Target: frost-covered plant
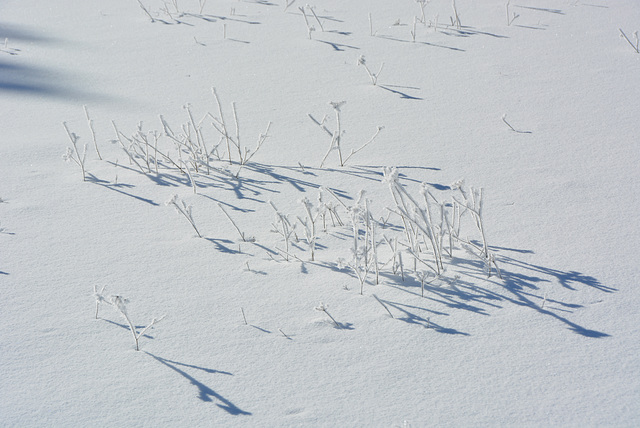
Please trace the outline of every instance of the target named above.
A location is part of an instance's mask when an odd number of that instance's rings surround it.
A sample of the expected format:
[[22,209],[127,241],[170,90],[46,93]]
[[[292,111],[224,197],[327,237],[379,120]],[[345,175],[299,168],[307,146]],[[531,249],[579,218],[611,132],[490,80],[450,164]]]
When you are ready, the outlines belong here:
[[[119,131],[116,125],[115,121],[112,121],[112,125],[116,134],[116,137],[118,142],[127,155],[131,163],[136,165],[144,175],[145,172],[143,168],[137,160],[134,154],[136,153],[132,150],[136,147],[134,147],[134,140],[127,137]],[[128,141],[129,145],[125,145],[123,138]]]
[[126,306],[128,300],[121,296],[117,295],[107,297],[103,294],[106,287],[106,285],[99,290],[97,286],[94,284],[94,295],[96,306],[95,318],[98,319],[99,304],[106,304],[113,307],[117,311],[125,318],[132,334],[133,335],[136,347],[136,351],[139,351],[139,338],[143,336],[151,327],[166,317],[163,316],[157,319],[153,318],[150,324],[145,327],[138,333],[129,316]]
[[427,280],[431,275],[432,273],[427,271],[421,270],[416,270],[415,272],[416,276],[420,282],[421,284],[421,296],[424,297],[424,294],[425,284]]
[[93,125],[93,120],[90,118],[87,107],[83,105],[83,107],[87,121],[88,126],[91,132],[95,150],[100,160],[102,160],[102,157],[99,151],[95,132]]
[[454,15],[455,16],[451,17],[452,26],[454,26],[458,29],[461,29],[461,24],[455,0],[452,0],[452,7]]
[[479,247],[469,240],[462,241],[465,249],[471,254],[475,255],[483,261],[485,272],[489,278],[494,267],[497,274],[501,278],[501,272],[496,262],[494,254],[491,252],[487,243],[483,219],[484,194],[482,188],[475,188],[465,189],[463,181],[460,181],[455,188],[459,191],[464,201],[459,201],[454,196],[453,201],[461,207],[461,215],[467,212],[469,212],[473,219],[476,226],[480,233],[483,247]]
[[519,16],[520,15],[515,13],[517,12],[513,12],[511,16],[509,12],[510,0],[508,0],[505,6],[506,7],[506,11],[507,23],[509,27]]
[[350,158],[357,153],[373,142],[380,132],[385,127],[378,126],[375,134],[365,143],[357,149],[352,149],[347,157],[343,157],[342,148],[342,137],[344,133],[342,129],[340,116],[341,108],[347,101],[342,101],[338,102],[329,102],[334,111],[336,122],[336,128],[333,132],[326,126],[327,116],[324,116],[320,122],[310,114],[308,114],[309,118],[325,132],[331,137],[330,145],[320,164],[320,168],[322,168],[330,153],[335,149],[338,153],[339,161],[341,167],[345,165]]
[[506,119],[506,113],[502,115],[502,121],[514,132],[521,134],[531,134],[531,131],[525,131],[514,128]]
[[78,142],[80,137],[70,131],[65,121],[62,123],[69,138],[72,144],[72,147],[68,147],[64,155],[63,154],[63,159],[68,162],[72,161],[78,165],[81,169],[83,178],[83,181],[86,181],[86,175],[85,164],[87,149],[87,144],[84,144],[82,152],[78,149]]
[[351,219],[353,235],[352,257],[352,261],[349,265],[356,275],[360,284],[360,294],[363,294],[363,290],[367,277],[371,270],[377,263],[377,254],[374,249],[376,245],[375,241],[372,237],[372,227],[373,221],[368,206],[368,202],[364,196],[364,191],[361,191],[355,205],[349,209]]
[[417,17],[414,17],[413,22],[412,28],[410,32],[412,38],[412,42],[414,42],[415,44],[416,38],[416,26],[418,19]]
[[319,18],[315,12],[314,8],[316,7],[311,5],[307,4],[306,7],[311,13],[314,17],[320,28],[322,32],[324,32],[324,28]]
[[304,19],[307,30],[309,40],[313,37],[311,37],[312,32],[316,31],[314,26],[311,25],[305,12],[305,8],[304,7],[300,7],[298,8],[301,12]]
[[337,328],[341,328],[341,326],[335,319],[327,310],[327,306],[322,302],[320,302],[319,306],[315,307],[315,310],[322,312],[323,312],[330,318]]
[[[284,255],[282,255],[282,251],[280,249],[279,251],[285,260],[289,262],[290,254],[290,247],[293,239],[296,237],[295,232],[295,223],[292,224],[287,215],[284,214],[278,210],[274,203],[270,201],[269,203],[275,212],[275,220],[272,224],[273,227],[272,232],[277,233],[281,235],[285,241],[285,246]],[[277,251],[279,249],[276,247]]]
[[337,200],[342,206],[346,208],[346,205],[329,189],[325,187],[320,187],[320,190],[318,196],[319,211],[322,217],[323,225],[323,231],[327,232],[327,224],[326,219],[328,214],[331,220],[334,227],[336,226],[336,223],[341,226],[344,224],[341,219],[337,211],[337,206],[331,200],[327,200],[326,193],[327,193]]
[[404,270],[402,260],[402,254],[398,247],[398,238],[394,238],[390,239],[387,236],[383,235],[384,241],[387,243],[392,254],[392,258],[382,265],[385,266],[391,263],[392,271],[394,275],[400,272],[404,282]]
[[311,261],[315,261],[315,251],[317,236],[317,231],[316,224],[320,213],[307,198],[303,198],[300,202],[304,207],[306,218],[297,217],[298,221],[302,224],[304,233],[311,255]]
[[640,53],[640,39],[637,31],[636,30],[633,34],[635,40],[635,44],[631,41],[623,31],[622,29],[619,29],[620,35],[620,37],[626,40],[631,46],[635,51],[636,53]]
[[246,235],[244,232],[242,232],[236,223],[220,203],[217,203],[219,207],[232,224],[244,242],[254,242],[256,241],[255,237]]
[[149,18],[153,24],[155,21],[155,20],[149,11],[143,4],[141,1],[142,0],[137,0],[140,7]]
[[165,205],[170,206],[174,206],[177,212],[183,215],[189,222],[197,233],[198,237],[202,238],[202,236],[198,230],[192,215],[192,207],[185,204],[185,202],[180,199],[177,194],[174,194],[169,201],[166,202]]
[[379,304],[380,303],[387,312],[391,317],[391,318],[395,318],[388,308],[382,300],[378,298],[376,294],[373,294],[373,296],[376,300]]
[[432,217],[430,200],[432,196],[426,186],[422,186],[421,191],[424,201],[424,205],[420,204],[400,183],[396,168],[384,168],[384,180],[389,186],[395,205],[395,209],[390,209],[401,217],[409,244],[409,248],[414,258],[414,265],[418,261],[421,245],[430,246],[433,257],[433,264],[425,264],[439,276],[444,269],[442,259],[442,240],[444,231],[443,224],[443,213],[439,219]]
[[[226,143],[229,164],[233,164],[232,156],[232,152],[237,152],[238,156],[238,162],[240,165],[240,169],[249,162],[262,146],[269,135],[269,131],[272,123],[268,122],[265,131],[258,136],[256,147],[252,150],[245,147],[241,144],[239,123],[235,103],[232,103],[232,110],[235,126],[235,135],[230,134],[216,89],[212,87],[212,91],[218,110],[218,117],[214,116],[210,113],[207,114],[212,120],[212,125]],[[237,177],[240,171],[238,170]]]
[[203,14],[203,10],[207,1],[208,0],[198,0],[199,2],[199,15],[201,15]]
[[[215,149],[210,152],[207,147],[201,129],[202,123],[206,116],[202,118],[199,122],[196,122],[191,111],[191,105],[187,104],[182,107],[187,113],[188,117],[188,121],[181,126],[182,133],[175,133],[161,114],[160,119],[163,129],[163,134],[173,142],[179,158],[178,162],[168,160],[175,165],[183,172],[189,174],[189,168],[193,169],[196,173],[200,172],[201,167],[205,167],[208,175],[211,169],[209,159]],[[179,165],[181,164],[188,165],[184,170]],[[186,161],[182,159],[183,154],[187,156]],[[139,137],[142,138],[142,134],[138,133]]]
[[417,19],[419,19],[421,23],[426,24],[425,11],[425,9],[426,5],[431,1],[429,0],[415,0],[415,1],[418,5],[420,7],[421,17]]
[[384,66],[384,62],[382,62],[380,67],[377,73],[373,73],[369,68],[367,65],[364,55],[360,55],[357,62],[358,65],[363,66],[367,73],[369,77],[371,82],[374,86],[377,85],[377,81],[380,74]]
[[106,287],[106,285],[101,288],[99,292],[97,286],[98,285],[94,285],[94,296],[96,305],[95,318],[98,319],[99,307],[100,304],[103,303],[110,304],[110,303],[107,298],[105,298],[104,294],[103,294]]
[[149,329],[159,322],[165,318],[165,315],[157,319],[153,318],[150,324],[149,324],[138,333],[128,314],[126,306],[128,300],[122,297],[123,296],[111,296],[111,304],[117,311],[121,313],[127,322],[134,339],[136,347],[136,351],[139,351],[139,338],[145,334]]

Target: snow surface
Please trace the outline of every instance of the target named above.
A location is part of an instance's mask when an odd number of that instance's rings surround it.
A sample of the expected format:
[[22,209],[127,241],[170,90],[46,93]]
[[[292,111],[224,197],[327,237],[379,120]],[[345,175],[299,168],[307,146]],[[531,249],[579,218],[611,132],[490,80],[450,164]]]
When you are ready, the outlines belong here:
[[[0,426],[636,426],[640,423],[639,258],[639,166],[640,56],[620,35],[640,30],[640,8],[635,0],[517,0],[508,9],[519,15],[509,26],[504,0],[455,1],[462,28],[452,25],[450,0],[433,0],[425,6],[425,23],[412,24],[421,7],[413,0],[315,1],[323,32],[308,8],[311,39],[297,1],[285,10],[285,0],[208,1],[177,0],[178,14],[172,2],[141,0],[155,19],[153,23],[135,0],[70,1],[5,0],[0,5]],[[293,220],[304,215],[301,198],[315,202],[321,186],[331,189],[346,206],[354,205],[362,189],[377,220],[395,206],[381,173],[384,166],[397,167],[402,185],[418,198],[421,183],[444,200],[456,192],[451,186],[457,179],[485,191],[484,222],[488,242],[503,276],[486,278],[480,262],[457,245],[444,276],[426,286],[424,298],[409,254],[404,251],[405,280],[386,263],[377,286],[371,273],[363,290],[350,267],[352,236],[348,211],[333,198],[344,224],[320,233],[314,262],[303,238],[290,251],[304,262],[282,258],[283,239],[270,231],[275,217],[270,201]],[[238,169],[212,157],[212,174],[193,173],[199,193],[193,194],[190,177],[171,167],[143,174],[119,147],[111,120],[125,136],[132,136],[141,120],[145,131],[162,131],[159,114],[178,132],[187,119],[186,103],[198,120],[208,112],[218,116],[211,88],[216,87],[231,132],[235,133],[231,104],[235,102],[242,141],[251,148],[270,120],[268,139],[236,180],[224,171]],[[384,127],[377,139],[340,168],[335,150],[319,169],[331,138],[308,118],[328,116],[327,127],[334,128],[331,102],[340,102],[345,153],[369,140],[379,125]],[[138,353],[123,316],[104,303],[96,320],[93,287],[130,298],[127,311],[139,330],[155,317],[167,316],[141,339]],[[85,182],[78,166],[61,160],[70,142],[62,123],[88,145]],[[193,208],[193,217],[203,238],[166,202],[175,194]],[[403,239],[401,218],[393,214],[378,234]],[[82,106],[89,110],[103,159],[97,157]],[[257,242],[243,242],[217,203]],[[375,87],[358,61],[361,55],[374,73],[385,63]],[[381,265],[391,257],[387,244],[379,244]],[[339,326],[317,308],[322,301]],[[208,143],[219,141],[208,124]]]

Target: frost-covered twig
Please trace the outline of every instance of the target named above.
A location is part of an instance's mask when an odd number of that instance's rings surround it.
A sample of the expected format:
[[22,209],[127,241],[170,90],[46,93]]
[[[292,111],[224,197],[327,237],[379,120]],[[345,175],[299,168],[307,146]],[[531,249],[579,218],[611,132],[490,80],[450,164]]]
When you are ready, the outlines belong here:
[[509,27],[519,16],[520,15],[515,13],[517,12],[513,12],[513,13],[511,16],[509,12],[510,0],[508,0],[505,6],[506,7],[506,11],[507,23]]
[[[353,235],[353,245],[352,250],[353,262],[349,265],[357,276],[360,284],[360,294],[363,294],[364,285],[372,266],[371,265],[375,258],[372,249],[375,244],[374,240],[370,240],[371,232],[371,215],[368,208],[368,202],[364,197],[364,191],[361,191],[355,205],[351,207],[349,211],[351,216]],[[364,235],[363,239],[360,235]]]
[[228,213],[224,208],[221,203],[217,203],[219,207],[225,215],[230,221],[244,242],[255,242],[255,237],[249,236],[248,236],[243,232],[242,232],[238,226]]
[[524,134],[531,134],[531,131],[524,131],[515,129],[511,124],[506,121],[506,114],[503,114],[502,117],[502,121],[513,131],[517,133]]
[[208,0],[198,0],[199,2],[199,14],[201,15],[203,14],[203,10],[205,5],[207,1]]
[[142,4],[141,0],[137,0],[140,7],[150,19],[153,24],[155,21],[155,20],[147,8]]
[[457,29],[461,29],[461,24],[459,16],[456,5],[455,0],[452,0],[452,7],[454,14],[455,20],[452,16],[452,25],[454,25]]
[[300,10],[304,18],[308,34],[308,38],[311,39],[311,33],[315,31],[315,27],[314,27],[310,24],[306,14],[305,12],[305,8],[303,7],[299,7],[298,9]]
[[502,278],[501,272],[496,262],[494,254],[490,252],[486,237],[483,219],[484,194],[482,189],[471,188],[468,190],[463,187],[462,181],[457,188],[465,201],[462,202],[453,197],[454,202],[464,208],[465,212],[469,212],[472,216],[481,236],[482,242],[482,248],[479,247],[469,240],[463,241],[462,239],[463,246],[469,253],[474,255],[484,262],[485,273],[490,277],[492,271],[492,267],[494,267],[499,278]]
[[186,205],[184,201],[180,200],[177,194],[173,195],[171,199],[164,204],[170,206],[174,206],[177,212],[183,215],[189,222],[197,233],[198,237],[202,238],[202,236],[198,230],[193,219],[192,214],[192,207]]
[[376,131],[374,135],[365,143],[360,147],[357,149],[351,149],[350,153],[349,154],[344,160],[344,164],[346,164],[351,157],[366,147],[376,139],[380,132],[380,131],[385,128],[382,126],[378,126]]
[[306,219],[302,219],[301,217],[297,217],[299,222],[301,223],[304,229],[305,237],[311,253],[311,261],[315,261],[315,251],[317,236],[316,223],[319,216],[320,212],[314,208],[312,203],[307,198],[303,198],[301,202],[304,208],[306,216]]
[[94,145],[96,152],[100,160],[102,160],[102,157],[99,151],[97,143],[95,131],[93,125],[93,121],[94,120],[90,119],[88,111],[86,106],[83,106],[88,125],[89,128],[91,132]]
[[318,120],[310,114],[308,114],[309,118],[322,130],[330,136],[331,140],[328,148],[320,164],[320,168],[322,168],[330,154],[333,150],[337,150],[340,164],[341,167],[345,165],[348,160],[354,155],[374,141],[378,134],[385,127],[378,126],[377,130],[373,137],[356,150],[352,149],[347,157],[343,157],[342,150],[342,137],[343,133],[340,114],[342,106],[347,102],[345,101],[338,102],[330,102],[335,114],[336,124],[333,132],[327,127],[326,123],[327,117],[325,116],[322,120]]
[[434,260],[435,268],[431,267],[437,274],[441,273],[443,269],[441,240],[443,227],[442,222],[436,223],[432,218],[429,199],[430,194],[424,185],[421,190],[424,200],[424,206],[420,205],[407,191],[399,182],[399,177],[395,168],[384,168],[384,181],[388,184],[396,206],[395,210],[391,210],[401,217],[404,225],[405,231],[410,243],[410,248],[415,258],[419,251],[419,239],[425,240],[425,238],[429,240]]
[[377,81],[380,74],[384,66],[384,62],[382,62],[380,67],[377,73],[373,73],[368,67],[364,55],[360,55],[357,62],[358,65],[362,65],[366,71],[371,81],[371,82],[374,86],[377,85]]
[[97,285],[94,285],[94,296],[96,305],[95,318],[98,319],[99,304],[102,303],[111,304],[105,297],[103,293],[106,287],[106,285],[104,285],[98,292]]
[[[131,162],[136,164],[142,173],[144,174],[145,172],[141,165],[140,165],[132,154],[127,148],[122,140],[122,137],[127,138],[126,136],[119,131],[115,123],[115,121],[112,121],[112,125],[116,134],[117,140],[120,144],[122,148],[128,156]],[[129,140],[130,142],[133,140]]]
[[[232,151],[238,151],[238,161],[240,168],[236,174],[236,179],[243,166],[247,164],[258,151],[269,136],[269,131],[272,123],[268,122],[265,131],[259,135],[256,145],[256,147],[253,151],[247,148],[242,146],[240,139],[240,127],[235,103],[232,103],[232,113],[234,118],[235,130],[235,136],[230,135],[227,127],[220,101],[215,88],[212,88],[212,92],[217,105],[219,117],[215,117],[210,113],[206,114],[213,120],[212,125],[226,143],[229,164],[233,164]],[[232,150],[232,145],[236,149]]]
[[323,303],[321,302],[318,307],[315,308],[315,310],[322,312],[323,312],[332,320],[336,327],[340,329],[342,327],[341,326],[335,319],[327,310],[327,306]]
[[126,320],[129,326],[131,332],[134,338],[135,343],[136,347],[136,351],[139,351],[139,338],[145,334],[151,327],[159,322],[165,318],[165,315],[157,319],[155,318],[152,319],[151,323],[144,328],[137,334],[136,329],[129,316],[127,311],[126,304],[129,301],[121,296],[112,296],[111,304],[115,307],[117,311],[121,313]]
[[418,5],[420,8],[421,16],[419,19],[421,23],[426,24],[425,12],[425,8],[429,0],[415,0]]
[[376,294],[373,294],[373,296],[384,308],[389,314],[392,318],[395,318],[391,312],[390,311],[388,307],[378,298]]
[[70,132],[66,123],[67,122],[62,123],[69,138],[72,144],[73,148],[68,147],[66,152],[63,156],[64,161],[72,161],[78,165],[81,169],[83,178],[83,181],[86,181],[85,160],[86,160],[87,145],[85,143],[81,154],[78,148],[78,143],[79,137],[74,133]]
[[310,10],[319,26],[322,32],[324,32],[324,28],[320,20],[315,12],[314,7],[316,6],[312,6],[308,4],[307,3],[306,7],[309,11]]
[[280,234],[284,238],[286,247],[285,252],[285,258],[288,262],[290,256],[289,251],[292,235],[296,234],[295,233],[295,224],[293,224],[289,221],[288,217],[279,211],[273,202],[270,201],[269,203],[274,210],[276,215],[276,222],[271,224],[274,228],[273,231]]
[[635,51],[636,53],[640,53],[640,39],[637,31],[634,32],[633,35],[635,39],[635,44],[631,41],[623,31],[622,29],[619,29],[620,35],[620,37],[625,39],[632,47]]
[[294,4],[296,0],[285,0],[285,6],[284,11],[286,11],[289,7]]

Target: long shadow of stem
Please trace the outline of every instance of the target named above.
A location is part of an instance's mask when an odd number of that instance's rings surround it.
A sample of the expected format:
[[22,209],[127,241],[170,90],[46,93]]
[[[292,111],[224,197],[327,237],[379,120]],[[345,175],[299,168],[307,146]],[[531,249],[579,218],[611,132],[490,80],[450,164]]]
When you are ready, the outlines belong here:
[[251,413],[243,410],[238,407],[233,403],[184,371],[178,368],[178,366],[182,366],[202,370],[208,373],[212,373],[223,374],[232,376],[232,374],[228,372],[220,371],[177,362],[162,358],[145,351],[142,351],[157,361],[176,372],[185,378],[198,389],[199,393],[198,398],[203,401],[208,402],[219,401],[216,405],[230,414],[235,415],[251,415]]

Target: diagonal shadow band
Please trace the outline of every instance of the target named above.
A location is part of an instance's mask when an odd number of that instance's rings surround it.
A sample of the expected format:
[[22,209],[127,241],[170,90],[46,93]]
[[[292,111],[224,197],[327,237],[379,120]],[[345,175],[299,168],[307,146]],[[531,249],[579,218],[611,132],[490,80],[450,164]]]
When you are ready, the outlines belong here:
[[208,402],[218,401],[217,406],[232,415],[251,415],[251,413],[243,410],[238,407],[228,399],[224,397],[206,385],[187,373],[187,372],[177,367],[181,366],[201,370],[210,373],[222,374],[232,376],[231,373],[177,362],[160,357],[145,351],[144,352],[148,355],[163,365],[169,368],[182,376],[198,389],[198,398],[203,401]]

